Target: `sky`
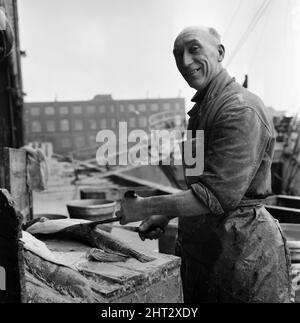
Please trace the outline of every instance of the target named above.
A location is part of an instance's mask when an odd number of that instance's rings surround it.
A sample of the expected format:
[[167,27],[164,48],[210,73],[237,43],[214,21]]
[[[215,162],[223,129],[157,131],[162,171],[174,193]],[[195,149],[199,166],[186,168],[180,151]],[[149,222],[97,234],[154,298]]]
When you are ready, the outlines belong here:
[[260,96],[267,105],[279,110],[286,110],[290,113],[296,113],[300,105],[300,0],[271,0],[260,18],[250,31],[241,47],[237,45],[255,18],[259,8],[270,0],[32,0],[19,0],[20,38],[22,50],[26,51],[27,56],[22,59],[23,80],[26,102],[49,101],[56,99],[60,101],[91,100],[96,94],[111,94],[114,99],[127,99],[185,97],[187,111],[193,104],[189,101],[196,91],[189,87],[177,70],[172,53],[174,40],[182,29],[190,25],[205,25],[215,27],[221,35],[226,51],[224,66],[237,81],[243,83],[245,73],[249,75],[249,89]]

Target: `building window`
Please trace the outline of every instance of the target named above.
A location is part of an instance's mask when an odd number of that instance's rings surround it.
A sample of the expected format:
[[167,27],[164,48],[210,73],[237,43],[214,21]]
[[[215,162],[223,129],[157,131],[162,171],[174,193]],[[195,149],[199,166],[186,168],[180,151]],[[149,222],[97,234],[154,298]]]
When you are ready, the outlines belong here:
[[82,130],[83,130],[83,121],[79,119],[78,119],[74,121],[74,129],[79,131]]
[[94,134],[90,134],[88,137],[88,142],[90,146],[91,144],[91,146],[96,144],[96,135]]
[[92,130],[96,130],[97,128],[97,121],[94,119],[89,119],[87,120],[88,124],[88,129]]
[[85,140],[84,136],[76,136],[75,139],[75,147],[77,148],[81,148],[85,146]]
[[101,113],[105,113],[105,108],[107,108],[103,105],[99,106],[99,112]]
[[34,132],[41,132],[41,125],[40,121],[32,121],[31,126],[31,131]]
[[111,113],[114,113],[115,109],[114,105],[111,105],[110,107]]
[[174,105],[175,110],[179,111],[180,109],[181,111],[181,104],[179,102],[175,102]]
[[55,114],[55,110],[54,107],[48,106],[50,107],[46,107],[45,110],[45,114],[48,115],[54,115]]
[[111,119],[111,126],[112,128],[116,128],[116,120],[115,119]]
[[171,106],[170,103],[163,103],[163,110],[167,111],[170,110]]
[[34,116],[40,115],[40,108],[36,107],[32,107],[30,110],[30,114]]
[[136,126],[136,119],[134,118],[130,118],[129,121],[129,127],[131,128],[135,128]]
[[102,129],[106,129],[107,127],[107,120],[105,119],[101,119],[100,122],[100,128]]
[[74,106],[73,109],[74,114],[81,114],[82,112],[82,107],[80,106]]
[[129,104],[128,107],[129,111],[132,112],[136,113],[136,109],[134,104]]
[[61,147],[64,148],[70,148],[71,146],[71,142],[70,138],[62,138],[61,141]]
[[120,112],[124,112],[124,105],[122,103],[120,106]]
[[145,117],[140,117],[139,120],[139,127],[147,127],[147,118]]
[[46,128],[48,132],[55,132],[56,130],[55,121],[53,120],[48,120],[46,124]]
[[60,121],[60,127],[61,131],[68,131],[70,130],[70,126],[69,121],[70,120],[64,119]]
[[158,111],[159,109],[159,105],[156,103],[152,103],[150,106],[151,111]]
[[69,108],[67,106],[63,106],[59,108],[59,113],[63,115],[67,115],[69,112]]
[[86,109],[87,109],[87,113],[92,114],[93,114],[97,111],[96,110],[95,106],[91,105],[88,105]]
[[146,104],[139,104],[138,107],[140,112],[145,112],[146,110]]

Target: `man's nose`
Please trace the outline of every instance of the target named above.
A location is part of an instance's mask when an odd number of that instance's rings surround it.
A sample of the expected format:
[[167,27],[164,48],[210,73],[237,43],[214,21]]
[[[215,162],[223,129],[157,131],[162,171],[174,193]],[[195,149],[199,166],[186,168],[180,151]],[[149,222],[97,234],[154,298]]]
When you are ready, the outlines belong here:
[[188,51],[184,51],[183,57],[183,61],[182,62],[184,67],[189,66],[193,61],[192,56]]

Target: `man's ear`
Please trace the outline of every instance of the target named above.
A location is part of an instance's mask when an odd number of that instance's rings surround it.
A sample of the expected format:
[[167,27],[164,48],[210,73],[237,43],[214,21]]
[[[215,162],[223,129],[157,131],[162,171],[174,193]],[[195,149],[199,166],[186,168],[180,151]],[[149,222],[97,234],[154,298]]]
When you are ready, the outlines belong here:
[[225,47],[221,44],[219,44],[218,47],[219,58],[218,59],[219,62],[222,62],[225,56]]

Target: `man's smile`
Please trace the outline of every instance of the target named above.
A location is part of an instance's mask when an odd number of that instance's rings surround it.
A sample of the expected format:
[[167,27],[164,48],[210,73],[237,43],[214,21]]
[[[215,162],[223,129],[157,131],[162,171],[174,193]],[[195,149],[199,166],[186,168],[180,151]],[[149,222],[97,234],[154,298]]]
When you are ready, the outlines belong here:
[[198,67],[198,68],[185,72],[184,75],[185,77],[189,77],[195,74],[201,70],[201,67]]

